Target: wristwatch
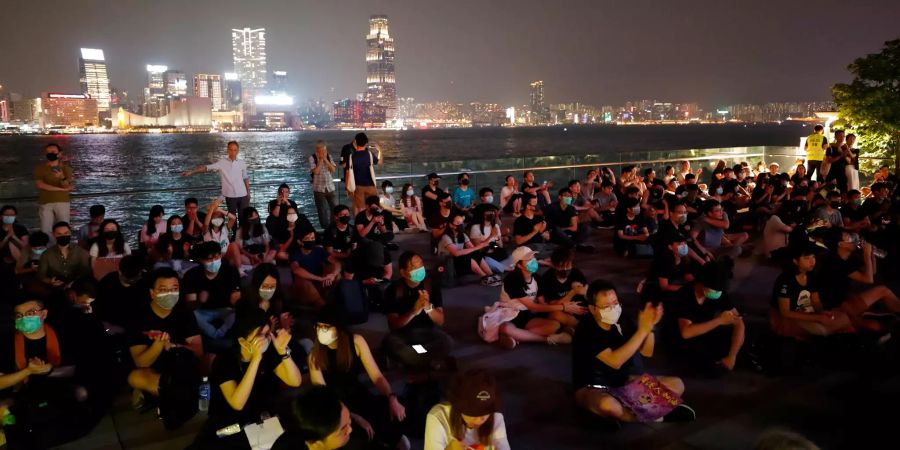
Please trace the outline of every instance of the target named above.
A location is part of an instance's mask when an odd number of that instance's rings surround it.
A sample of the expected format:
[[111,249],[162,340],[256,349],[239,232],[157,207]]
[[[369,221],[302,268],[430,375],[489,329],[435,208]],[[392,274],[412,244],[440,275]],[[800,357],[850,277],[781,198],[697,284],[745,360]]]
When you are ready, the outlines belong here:
[[430,304],[427,308],[424,309],[424,312],[427,314],[433,311],[434,309],[433,305]]
[[285,352],[281,357],[282,360],[286,360],[290,358],[291,358],[291,351],[290,347],[286,347],[285,350]]

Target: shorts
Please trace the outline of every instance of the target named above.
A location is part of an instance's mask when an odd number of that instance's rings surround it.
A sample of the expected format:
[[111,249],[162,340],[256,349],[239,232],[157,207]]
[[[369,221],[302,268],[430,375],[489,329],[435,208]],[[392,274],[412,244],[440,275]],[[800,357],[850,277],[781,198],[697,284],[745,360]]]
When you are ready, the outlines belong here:
[[352,205],[355,211],[358,210],[365,209],[365,201],[367,197],[372,196],[378,196],[377,190],[375,186],[356,186],[356,190],[350,195],[352,198]]
[[518,314],[510,323],[520,329],[526,329],[528,323],[533,319],[539,318],[543,318],[544,315],[536,313],[526,309],[527,310],[520,310]]
[[828,331],[823,324],[815,322],[787,319],[783,317],[775,311],[771,311],[769,315],[770,324],[773,331],[779,336],[797,338],[803,339],[811,335],[816,336],[823,336],[828,335]]

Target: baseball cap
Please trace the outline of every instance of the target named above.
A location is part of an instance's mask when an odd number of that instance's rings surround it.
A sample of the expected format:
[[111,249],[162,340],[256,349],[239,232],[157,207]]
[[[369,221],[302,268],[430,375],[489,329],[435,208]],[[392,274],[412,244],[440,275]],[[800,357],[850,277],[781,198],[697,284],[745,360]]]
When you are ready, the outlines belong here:
[[452,407],[467,416],[478,417],[493,414],[499,410],[499,399],[497,394],[495,377],[485,369],[473,369],[457,376],[450,388],[449,399]]
[[532,258],[537,253],[526,246],[520,246],[515,249],[512,253],[511,258],[511,262],[510,267],[514,267],[519,261],[528,260]]
[[440,179],[443,177],[441,177],[437,174],[434,172],[432,172],[427,175],[427,179],[431,180],[432,179]]

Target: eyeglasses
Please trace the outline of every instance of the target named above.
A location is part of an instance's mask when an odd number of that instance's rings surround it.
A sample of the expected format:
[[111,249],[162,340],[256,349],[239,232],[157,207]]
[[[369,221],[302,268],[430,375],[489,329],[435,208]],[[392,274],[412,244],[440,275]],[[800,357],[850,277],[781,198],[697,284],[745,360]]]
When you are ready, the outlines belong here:
[[15,318],[16,320],[20,319],[24,317],[28,317],[35,316],[39,315],[41,311],[44,311],[41,309],[33,309],[22,313],[17,313],[15,314]]

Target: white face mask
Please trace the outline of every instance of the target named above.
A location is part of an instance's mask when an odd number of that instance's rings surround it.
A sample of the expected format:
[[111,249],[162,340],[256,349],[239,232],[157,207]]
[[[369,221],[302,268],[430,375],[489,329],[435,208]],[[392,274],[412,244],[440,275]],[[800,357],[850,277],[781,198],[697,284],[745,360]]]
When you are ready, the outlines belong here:
[[609,325],[613,325],[617,323],[620,317],[622,312],[622,308],[620,304],[616,304],[609,308],[600,309],[601,322]]
[[337,340],[338,336],[337,329],[333,327],[326,329],[317,329],[317,339],[321,345],[329,346]]
[[211,220],[211,224],[216,227],[217,227],[221,226],[224,222],[224,219],[220,218],[214,218]]
[[293,223],[297,221],[298,219],[298,215],[296,214],[288,214],[287,217],[287,221],[291,223]]

